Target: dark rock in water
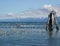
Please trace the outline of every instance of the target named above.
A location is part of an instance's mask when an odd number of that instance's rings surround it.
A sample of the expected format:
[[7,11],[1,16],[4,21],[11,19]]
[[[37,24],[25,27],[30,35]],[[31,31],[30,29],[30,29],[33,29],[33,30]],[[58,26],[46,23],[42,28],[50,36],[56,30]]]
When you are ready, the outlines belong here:
[[59,30],[59,28],[60,27],[56,26],[56,29]]

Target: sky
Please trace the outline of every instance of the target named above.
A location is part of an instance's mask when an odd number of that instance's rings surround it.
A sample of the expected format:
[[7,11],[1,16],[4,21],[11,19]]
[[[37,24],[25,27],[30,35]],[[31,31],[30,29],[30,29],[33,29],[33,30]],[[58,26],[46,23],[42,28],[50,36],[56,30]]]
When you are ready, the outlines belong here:
[[[20,13],[23,12],[25,13],[25,11],[32,10],[32,11],[36,9],[39,9],[42,8],[44,5],[45,7],[48,6],[49,7],[50,6],[51,7],[51,6],[60,6],[60,0],[0,0],[0,16],[1,16],[1,14],[13,14],[14,13],[14,14],[20,14],[21,15]],[[14,15],[17,16],[17,15]],[[50,5],[52,5],[50,6]]]

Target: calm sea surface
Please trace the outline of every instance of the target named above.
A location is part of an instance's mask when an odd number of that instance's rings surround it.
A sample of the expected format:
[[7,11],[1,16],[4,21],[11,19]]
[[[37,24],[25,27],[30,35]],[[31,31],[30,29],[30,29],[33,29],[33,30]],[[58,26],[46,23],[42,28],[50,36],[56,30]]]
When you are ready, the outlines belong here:
[[[21,22],[23,23],[17,22],[18,23],[14,22],[0,22],[0,46],[60,46],[60,30],[57,32],[56,31],[55,27],[54,25],[54,29],[51,35],[48,31],[45,30],[46,23],[37,23],[39,22],[32,23],[32,22],[30,23],[26,22]],[[60,28],[60,23],[58,23],[59,27],[59,30]]]

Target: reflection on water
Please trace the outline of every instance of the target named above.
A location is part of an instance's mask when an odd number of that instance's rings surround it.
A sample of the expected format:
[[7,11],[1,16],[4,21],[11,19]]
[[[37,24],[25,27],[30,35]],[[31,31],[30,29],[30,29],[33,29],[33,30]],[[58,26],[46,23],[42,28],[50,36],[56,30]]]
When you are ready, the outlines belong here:
[[47,32],[45,29],[45,23],[36,23],[38,24],[34,23],[30,24],[31,23],[27,24],[23,23],[25,24],[21,24],[17,25],[17,23],[9,23],[11,24],[7,23],[9,24],[3,23],[1,24],[0,22],[1,27],[0,25],[0,46],[59,46],[60,44],[59,45],[60,41],[60,35],[59,37],[60,33],[60,29],[58,32],[56,32],[55,28],[53,32]]
[[54,39],[57,35],[59,31],[60,30],[56,31],[58,30],[53,30],[51,31],[47,31],[47,32],[49,36],[49,38],[53,38],[54,36]]
[[59,42],[60,38],[59,40],[58,36],[59,38],[58,34],[59,36],[59,31],[53,30],[54,31],[49,32],[51,31],[47,31],[47,32],[49,36],[48,41],[48,46],[59,46],[60,44],[59,45],[60,40]]
[[[48,46],[59,46],[59,43],[57,38],[56,37],[57,34],[54,34],[50,35],[50,36],[48,40]],[[53,37],[51,36],[56,35]],[[57,33],[57,32],[56,31],[56,33]]]

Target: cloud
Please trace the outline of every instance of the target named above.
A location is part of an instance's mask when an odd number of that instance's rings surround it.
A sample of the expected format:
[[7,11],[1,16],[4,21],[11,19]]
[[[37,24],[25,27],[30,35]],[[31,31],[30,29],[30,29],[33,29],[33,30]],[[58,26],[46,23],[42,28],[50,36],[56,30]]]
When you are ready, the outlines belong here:
[[57,16],[60,16],[60,7],[58,6],[54,6],[49,4],[48,6],[47,4],[42,7],[50,11],[52,11],[54,9],[55,12],[56,10]]
[[49,4],[48,6],[47,4],[42,7],[47,9],[50,10],[54,9],[53,8],[52,5]]
[[56,12],[58,17],[59,15],[60,17],[60,7],[56,6],[54,6],[50,4],[46,5],[48,4],[43,5],[41,8],[37,9],[31,10],[26,11],[19,15],[23,15],[21,17],[25,18],[29,17],[38,18],[43,18],[41,17],[45,18],[43,17],[48,17],[48,15],[52,10],[53,8]]
[[47,17],[51,10],[53,9],[57,12],[57,16],[60,16],[60,7],[58,6],[54,6],[50,4],[46,4],[41,7],[42,8],[32,10],[28,10],[18,14],[10,12],[10,13],[4,15],[0,15],[0,19],[9,19],[22,18],[42,18],[43,16],[43,18]]
[[45,8],[51,11],[54,9],[56,12],[58,9],[58,7],[56,6],[54,6],[50,4],[46,5],[48,4],[46,4],[42,7]]

